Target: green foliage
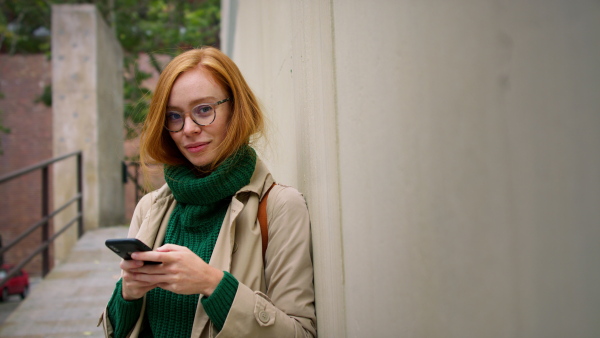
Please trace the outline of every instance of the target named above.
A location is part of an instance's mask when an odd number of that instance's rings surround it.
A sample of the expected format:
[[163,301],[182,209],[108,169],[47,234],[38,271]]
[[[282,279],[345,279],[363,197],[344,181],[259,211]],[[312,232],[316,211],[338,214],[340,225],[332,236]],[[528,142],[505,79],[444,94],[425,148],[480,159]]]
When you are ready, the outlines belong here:
[[[138,124],[142,122],[146,115],[151,94],[148,90],[140,87],[140,83],[151,75],[139,70],[137,61],[140,54],[147,53],[153,66],[160,73],[161,66],[153,54],[166,54],[173,55],[188,49],[205,45],[219,46],[220,0],[195,0],[179,1],[157,0],[0,0],[0,52],[13,54],[18,53],[50,53],[51,4],[94,4],[115,33],[125,52],[125,73],[124,90],[126,127],[129,136],[133,137]],[[38,100],[45,103],[49,102],[46,95],[52,91],[46,87]]]
[[13,54],[18,53],[45,53],[50,52],[51,4],[95,4],[107,23],[115,29],[117,37],[125,50],[131,53],[150,52],[169,53],[203,45],[219,45],[220,0],[195,0],[182,1],[154,0],[1,0],[0,5],[0,52]]
[[13,54],[16,53],[45,53],[50,51],[50,34],[51,20],[49,3],[52,1],[34,0],[2,0],[0,4],[0,52]]
[[[218,44],[218,35],[220,15],[219,1],[215,0],[199,1],[175,1],[153,0],[140,1],[128,0],[117,0],[120,9],[115,13],[117,36],[122,45],[130,52],[152,52],[172,54],[177,51],[201,45],[213,45]],[[138,23],[131,26],[130,22]]]
[[34,100],[34,103],[41,103],[48,107],[52,107],[52,89],[51,85],[46,85],[43,90],[43,93]]
[[146,88],[139,86],[143,81],[151,77],[151,74],[139,70],[137,59],[130,55],[126,55],[124,61],[124,68],[131,71],[124,77],[124,97],[125,105],[124,110],[126,134],[127,139],[136,138],[138,126],[143,122],[147,114],[150,100],[152,95],[151,91]]

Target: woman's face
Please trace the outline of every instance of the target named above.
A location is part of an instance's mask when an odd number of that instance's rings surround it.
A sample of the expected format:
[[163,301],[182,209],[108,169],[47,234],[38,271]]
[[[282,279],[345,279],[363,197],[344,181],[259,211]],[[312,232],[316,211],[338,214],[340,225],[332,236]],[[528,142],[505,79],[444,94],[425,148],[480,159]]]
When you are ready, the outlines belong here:
[[213,104],[227,98],[226,93],[222,87],[215,81],[210,73],[202,67],[197,67],[179,75],[173,85],[169,99],[166,114],[179,114],[184,120],[183,129],[177,132],[170,132],[171,137],[183,155],[194,165],[200,167],[208,165],[214,160],[217,154],[216,150],[225,138],[227,125],[230,113],[230,103],[226,102],[216,106],[216,115],[214,120],[210,125],[200,126],[191,119],[191,112],[194,107],[205,103]]

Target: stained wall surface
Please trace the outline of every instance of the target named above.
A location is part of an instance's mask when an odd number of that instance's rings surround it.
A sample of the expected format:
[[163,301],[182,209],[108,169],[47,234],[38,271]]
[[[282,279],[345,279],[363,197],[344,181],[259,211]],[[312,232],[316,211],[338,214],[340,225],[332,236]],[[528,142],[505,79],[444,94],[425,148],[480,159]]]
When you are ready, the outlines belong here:
[[600,323],[595,319],[600,311],[600,245],[600,152],[600,73],[599,58],[600,4],[595,1],[463,1],[442,2],[335,0],[325,3],[318,1],[254,1],[223,1],[225,33],[222,42],[260,96],[273,123],[270,153],[264,152],[277,179],[297,185],[305,193],[312,216],[319,334],[328,337],[595,337],[600,335]]
[[[55,156],[83,149],[84,193],[84,225],[86,229],[122,224],[124,216],[123,185],[121,179],[121,162],[123,158],[123,107],[122,96],[122,50],[109,28],[103,21],[93,5],[54,5],[52,9],[52,59],[53,75],[52,79],[53,91],[53,147]],[[54,190],[55,205],[59,206],[70,199],[76,193],[75,161],[57,164],[54,174],[54,186],[62,188]],[[74,227],[60,237],[56,245],[57,259],[64,257],[76,239]],[[58,217],[55,223],[57,229],[62,224],[67,224],[75,214],[74,206]]]

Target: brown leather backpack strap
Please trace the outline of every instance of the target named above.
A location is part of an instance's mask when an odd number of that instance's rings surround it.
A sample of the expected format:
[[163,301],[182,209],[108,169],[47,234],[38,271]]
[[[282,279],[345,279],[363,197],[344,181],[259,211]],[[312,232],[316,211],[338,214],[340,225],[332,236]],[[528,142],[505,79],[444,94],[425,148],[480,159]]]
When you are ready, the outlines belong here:
[[263,197],[259,204],[258,213],[258,219],[260,226],[261,230],[262,244],[262,250],[263,262],[265,259],[265,255],[268,244],[268,232],[267,207],[267,202],[268,196],[271,190],[277,183],[273,183],[269,188]]

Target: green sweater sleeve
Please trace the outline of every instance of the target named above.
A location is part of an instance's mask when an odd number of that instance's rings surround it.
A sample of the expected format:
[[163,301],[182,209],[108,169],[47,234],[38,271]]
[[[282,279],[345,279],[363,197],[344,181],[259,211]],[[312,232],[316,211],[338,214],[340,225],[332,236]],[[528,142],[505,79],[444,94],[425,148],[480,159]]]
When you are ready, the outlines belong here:
[[210,297],[202,297],[201,302],[207,314],[212,322],[219,331],[222,329],[236,294],[239,282],[235,277],[228,272],[224,271],[224,275],[221,281]]
[[116,285],[115,289],[107,307],[108,311],[108,317],[113,327],[114,333],[114,337],[117,338],[126,337],[137,321],[139,317],[143,303],[143,299],[140,299],[132,301],[127,301],[122,298],[122,280],[119,280]]

